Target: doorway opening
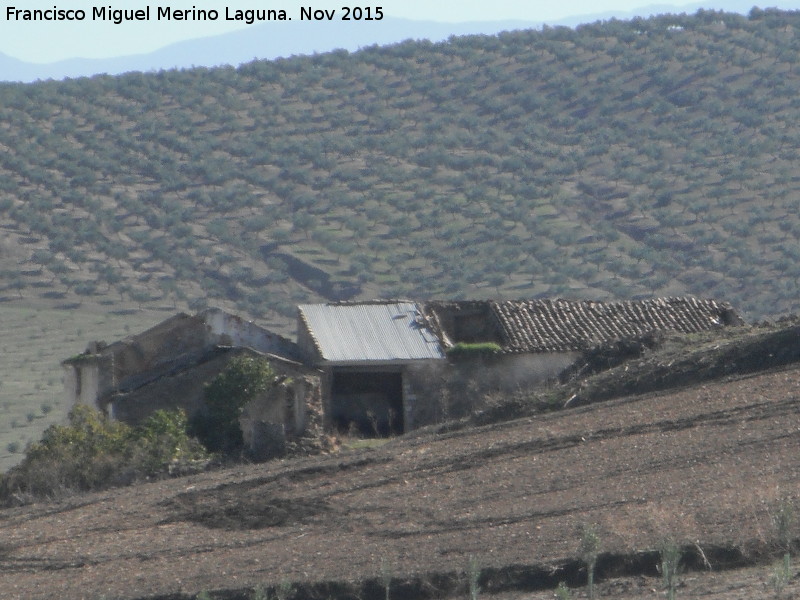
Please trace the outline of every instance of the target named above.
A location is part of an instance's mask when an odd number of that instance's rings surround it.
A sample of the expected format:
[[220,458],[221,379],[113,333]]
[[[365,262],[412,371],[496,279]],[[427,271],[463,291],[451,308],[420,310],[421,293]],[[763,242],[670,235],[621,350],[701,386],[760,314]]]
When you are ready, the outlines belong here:
[[402,372],[345,371],[335,370],[332,376],[331,399],[331,423],[340,431],[354,431],[360,435],[370,437],[382,437],[404,433],[403,410]]

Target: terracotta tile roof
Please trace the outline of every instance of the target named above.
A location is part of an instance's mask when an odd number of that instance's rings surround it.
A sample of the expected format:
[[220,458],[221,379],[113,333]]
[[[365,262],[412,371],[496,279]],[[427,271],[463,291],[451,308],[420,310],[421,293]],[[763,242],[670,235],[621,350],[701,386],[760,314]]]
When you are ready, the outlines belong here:
[[692,333],[723,326],[744,324],[742,320],[729,304],[712,300],[681,297],[677,298],[660,298],[636,301],[605,302],[562,300],[488,301],[501,334],[503,350],[507,352],[561,352],[582,350],[595,345],[621,339],[637,338],[655,331],[673,331],[683,333]]

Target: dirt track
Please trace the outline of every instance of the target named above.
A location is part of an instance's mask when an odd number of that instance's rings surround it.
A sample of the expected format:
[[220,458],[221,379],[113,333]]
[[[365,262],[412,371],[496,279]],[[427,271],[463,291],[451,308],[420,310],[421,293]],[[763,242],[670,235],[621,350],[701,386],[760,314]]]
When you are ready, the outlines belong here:
[[[97,598],[190,597],[203,590],[229,590],[228,597],[240,597],[257,585],[291,581],[307,595],[380,597],[381,568],[392,573],[397,597],[440,597],[458,592],[459,577],[474,555],[483,569],[483,598],[553,598],[553,592],[536,589],[564,579],[577,586],[584,574],[576,570],[579,525],[597,522],[605,555],[601,561],[602,595],[623,599],[654,598],[662,594],[652,551],[668,536],[693,551],[687,559],[701,564],[699,546],[711,563],[712,573],[686,572],[677,597],[752,599],[776,597],[766,583],[772,570],[768,563],[726,572],[719,568],[764,558],[774,548],[770,517],[779,500],[800,497],[800,367],[667,393],[636,397],[455,433],[395,440],[380,449],[242,468],[81,497],[0,512],[0,589],[4,598]],[[800,582],[792,581],[785,597],[800,597]],[[363,582],[350,589],[330,582]]]

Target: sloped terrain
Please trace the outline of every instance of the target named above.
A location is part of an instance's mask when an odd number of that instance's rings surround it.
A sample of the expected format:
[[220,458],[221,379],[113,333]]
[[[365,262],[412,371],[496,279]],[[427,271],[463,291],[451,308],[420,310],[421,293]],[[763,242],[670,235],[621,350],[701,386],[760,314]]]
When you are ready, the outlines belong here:
[[711,12],[462,38],[438,44],[418,42],[220,68],[0,85],[0,298],[3,335],[13,337],[0,364],[0,469],[11,465],[59,411],[60,360],[82,351],[93,338],[117,339],[123,326],[134,332],[175,312],[214,305],[251,318],[283,335],[293,335],[296,304],[343,298],[527,298],[620,299],[689,294],[728,301],[749,320],[799,311],[800,178],[795,174],[800,144],[800,79],[797,68],[798,13],[754,10],[749,17]]
[[[629,599],[657,597],[656,550],[666,538],[683,545],[685,565],[698,569],[683,574],[679,597],[754,599],[775,597],[767,584],[777,547],[771,519],[781,502],[796,502],[800,494],[800,367],[796,365],[745,377],[737,377],[665,393],[628,397],[599,404],[446,434],[399,438],[380,448],[331,456],[250,466],[0,512],[0,585],[6,594],[21,598],[192,598],[201,591],[220,592],[219,598],[249,598],[255,586],[291,582],[296,598],[383,598],[382,573],[391,577],[395,598],[464,596],[465,572],[472,556],[482,569],[483,598],[550,598],[558,580],[578,585],[585,577],[577,560],[579,526],[597,523],[603,553],[598,568],[607,596]],[[786,593],[800,592],[793,579]]]
[[[291,333],[295,304],[326,299],[384,297],[529,297],[616,298],[692,294],[729,301],[749,319],[798,310],[799,157],[798,13],[754,10],[750,18],[713,12],[455,39],[443,44],[415,43],[222,68],[0,86],[0,284],[4,332],[9,332],[0,397],[8,417],[1,431],[18,452],[58,409],[56,363],[98,337],[119,336],[154,316],[210,303],[252,317],[282,333]],[[609,596],[634,599],[656,596],[655,549],[668,536],[684,546],[687,562],[715,569],[685,574],[685,595],[740,600],[774,596],[766,583],[776,547],[770,519],[780,502],[798,499],[798,366],[751,375],[714,362],[705,365],[724,380],[470,429],[394,440],[381,449],[240,468],[0,512],[0,590],[14,598],[191,598],[204,589],[243,599],[259,584],[292,583],[298,598],[382,597],[382,569],[400,598],[442,597],[462,592],[470,556],[481,565],[486,596],[547,598],[559,579],[575,585],[585,577],[576,561],[579,525],[598,523],[604,555],[599,566]],[[796,580],[785,593],[800,595]]]
[[246,64],[238,68],[201,69],[0,86],[0,266],[4,299],[105,310],[117,302],[132,307],[217,305],[262,319],[267,326],[286,327],[298,301],[384,297],[564,297],[601,299],[690,294],[727,300],[751,318],[797,311],[800,274],[797,158],[800,146],[797,56],[799,16],[794,12],[754,10],[750,17],[712,12],[482,36],[464,36],[439,44],[417,42]]
[[93,340],[113,341],[147,328],[167,317],[170,313],[150,311],[138,311],[121,314],[110,314],[104,311],[80,310],[68,311],[32,305],[18,306],[0,305],[0,337],[4,341],[0,353],[0,460],[0,472],[4,472],[21,460],[27,444],[38,441],[43,431],[51,424],[64,421],[69,408],[64,401],[61,361],[85,350],[87,343]]

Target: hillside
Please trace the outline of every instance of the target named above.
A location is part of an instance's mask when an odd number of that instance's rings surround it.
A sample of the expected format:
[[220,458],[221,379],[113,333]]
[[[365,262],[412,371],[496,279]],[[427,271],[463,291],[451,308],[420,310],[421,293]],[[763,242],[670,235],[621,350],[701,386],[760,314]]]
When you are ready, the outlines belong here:
[[632,298],[653,295],[690,294],[727,300],[751,320],[799,310],[800,180],[795,172],[800,144],[797,12],[753,11],[750,17],[713,12],[452,39],[443,43],[417,42],[246,64],[239,68],[199,69],[28,84],[0,84],[0,327],[6,343],[0,366],[0,471],[13,464],[47,424],[63,417],[59,361],[83,350],[90,339],[114,340],[152,325],[175,312],[213,305],[256,319],[264,326],[292,336],[296,303],[330,299],[504,297]]
[[[292,585],[292,599],[384,599],[388,579],[392,598],[466,598],[466,572],[472,558],[480,570],[481,599],[511,600],[551,598],[559,580],[578,587],[586,580],[578,556],[580,526],[596,523],[600,542],[598,572],[602,596],[633,600],[663,596],[656,570],[659,546],[670,539],[684,551],[678,598],[757,600],[780,597],[769,583],[780,551],[772,520],[781,505],[798,502],[800,465],[798,407],[800,371],[797,364],[744,377],[736,376],[678,390],[621,398],[590,406],[438,435],[431,433],[393,440],[382,447],[325,457],[272,462],[0,511],[0,583],[6,595],[31,599],[95,597],[188,600],[205,591],[217,598],[250,600],[259,586]],[[789,578],[782,597],[797,597],[797,578]],[[587,597],[581,588],[573,597]]]
[[0,306],[0,337],[4,341],[0,353],[0,463],[0,472],[4,472],[21,460],[27,444],[38,441],[42,433],[51,423],[64,421],[68,408],[63,399],[63,390],[61,361],[85,350],[88,341],[98,339],[112,341],[145,329],[164,319],[168,313],[152,311],[136,311],[113,314],[88,310],[70,310],[30,306],[14,306],[7,303]]
[[800,263],[797,158],[799,145],[798,13],[753,11],[751,17],[703,11],[693,16],[669,16],[485,36],[460,37],[438,44],[418,42],[247,64],[239,68],[201,69],[0,86],[0,257],[4,302],[107,311],[113,307],[197,307],[210,303],[261,319],[264,324],[285,330],[298,301],[386,296],[435,297],[628,297],[687,294],[725,298],[751,319],[798,310]]

